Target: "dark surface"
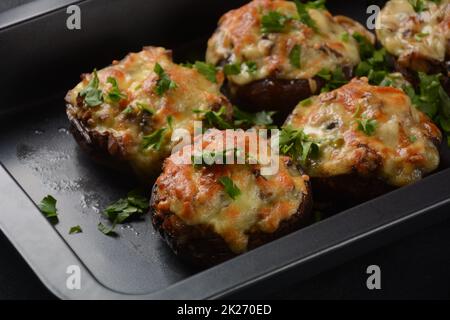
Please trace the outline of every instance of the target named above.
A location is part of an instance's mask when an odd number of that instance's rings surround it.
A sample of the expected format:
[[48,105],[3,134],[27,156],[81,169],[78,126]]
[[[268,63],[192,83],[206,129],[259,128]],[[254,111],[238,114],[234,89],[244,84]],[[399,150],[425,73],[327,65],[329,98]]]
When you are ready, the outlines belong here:
[[[437,227],[429,229],[399,242],[386,248],[378,250],[354,261],[300,284],[293,283],[291,287],[277,293],[273,293],[267,297],[286,298],[449,298],[450,276],[447,270],[450,263],[450,249],[448,245],[450,238],[450,221]],[[50,298],[51,296],[28,267],[20,256],[2,235],[0,241],[0,299]],[[366,276],[365,269],[369,264],[379,264],[383,273],[382,284],[384,289],[379,292],[369,292],[365,287]]]

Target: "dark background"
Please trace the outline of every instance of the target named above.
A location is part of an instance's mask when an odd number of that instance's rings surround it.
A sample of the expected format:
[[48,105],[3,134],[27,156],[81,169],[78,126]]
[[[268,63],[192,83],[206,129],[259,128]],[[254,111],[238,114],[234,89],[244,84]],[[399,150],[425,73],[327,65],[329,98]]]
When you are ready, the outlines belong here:
[[[266,298],[309,299],[450,299],[450,218],[445,223],[429,228],[395,243],[357,258],[337,268],[321,274],[307,281],[299,283],[293,281],[291,286],[280,292],[273,292]],[[44,287],[6,238],[0,232],[0,299],[54,299],[53,295]],[[380,266],[382,273],[382,290],[376,291],[369,291],[366,287],[366,267],[374,264]],[[34,0],[0,0],[0,12],[8,9]]]

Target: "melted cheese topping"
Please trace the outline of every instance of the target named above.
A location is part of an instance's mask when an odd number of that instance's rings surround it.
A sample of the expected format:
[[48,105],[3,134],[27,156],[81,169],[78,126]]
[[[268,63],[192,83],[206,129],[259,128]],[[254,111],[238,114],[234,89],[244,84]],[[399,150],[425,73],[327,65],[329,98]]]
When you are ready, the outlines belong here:
[[[85,75],[83,81],[67,94],[68,110],[69,115],[83,121],[87,128],[103,133],[110,133],[121,143],[126,158],[137,172],[150,175],[160,170],[162,160],[169,155],[173,145],[170,140],[172,130],[165,130],[162,146],[160,150],[150,149],[144,150],[141,146],[144,137],[151,134],[161,128],[169,128],[167,118],[172,117],[172,129],[184,128],[193,134],[193,120],[202,120],[203,114],[192,112],[196,110],[206,111],[223,106],[229,106],[229,102],[220,92],[220,87],[223,80],[218,74],[218,83],[212,83],[195,70],[180,66],[172,62],[171,53],[163,48],[149,47],[138,53],[131,53],[121,61],[116,61],[110,66],[98,71],[99,88],[106,96],[111,89],[111,84],[107,82],[108,77],[114,77],[117,81],[119,89],[127,97],[118,103],[114,103],[106,99],[101,105],[94,107],[84,106],[79,94],[87,86],[93,75]],[[176,83],[177,87],[169,90],[160,97],[155,91],[159,77],[154,71],[155,63],[160,64],[170,79]],[[155,111],[153,116],[141,109],[142,104]]]
[[[298,20],[298,13],[294,2],[277,0],[255,0],[241,8],[231,11],[221,18],[218,29],[209,41],[206,58],[208,62],[217,65],[227,62],[226,64],[253,62],[257,64],[257,72],[250,72],[247,67],[242,69],[240,74],[229,76],[229,80],[236,84],[241,85],[273,76],[280,79],[309,79],[313,77],[323,68],[334,70],[338,67],[348,66],[352,67],[358,64],[360,60],[358,45],[351,36],[344,41],[343,36],[347,34],[346,26],[355,29],[364,29],[356,22],[351,23],[350,19],[342,20],[342,24],[326,10],[309,9],[308,13],[317,26],[318,32]],[[279,33],[270,33],[265,35],[261,32],[262,24],[262,17],[272,11],[276,11],[292,18],[287,24],[286,31]],[[289,56],[292,49],[297,45],[301,46],[300,63],[300,68],[293,66],[290,62]]]
[[380,41],[388,52],[398,57],[402,60],[414,53],[426,59],[442,62],[450,55],[450,0],[441,0],[439,4],[432,1],[425,1],[426,5],[425,10],[417,13],[408,0],[390,0],[377,17],[377,34]]
[[[391,185],[399,187],[413,183],[421,179],[424,175],[437,169],[440,160],[438,150],[433,142],[439,142],[442,138],[440,131],[430,120],[427,116],[411,105],[409,97],[401,90],[389,87],[370,86],[366,78],[354,80],[348,84],[334,91],[312,98],[313,104],[307,107],[299,105],[295,110],[286,124],[296,128],[302,128],[306,134],[319,143],[321,150],[319,158],[310,162],[306,169],[307,173],[313,177],[328,177],[356,173],[363,176],[377,176]],[[360,119],[371,119],[376,121],[375,132],[370,137],[357,127]]]
[[[175,156],[190,154],[194,147],[186,146],[185,148],[165,161],[163,173],[157,181],[159,200],[156,206],[157,210],[174,213],[185,223],[190,226],[197,225],[210,227],[223,238],[233,252],[240,253],[246,251],[250,232],[259,232],[272,233],[277,230],[281,222],[290,218],[297,212],[308,190],[306,182],[310,179],[299,171],[289,158],[281,156],[279,172],[271,176],[261,176],[260,165],[237,164],[229,165],[195,166],[191,164],[179,165],[174,160]],[[202,148],[222,148],[225,141],[225,135],[223,131],[214,130],[203,136]],[[223,176],[229,176],[242,193],[234,200],[229,197],[219,180]],[[259,144],[268,142],[260,139]]]

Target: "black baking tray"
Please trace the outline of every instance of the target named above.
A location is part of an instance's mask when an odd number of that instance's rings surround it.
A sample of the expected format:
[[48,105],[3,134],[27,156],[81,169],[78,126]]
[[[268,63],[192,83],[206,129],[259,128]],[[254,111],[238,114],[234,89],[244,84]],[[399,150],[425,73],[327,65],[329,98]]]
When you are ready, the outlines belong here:
[[[65,93],[77,83],[80,73],[104,66],[132,51],[139,51],[144,45],[156,45],[174,48],[175,59],[181,61],[202,58],[208,36],[214,31],[218,18],[229,9],[242,5],[246,1],[194,0],[147,1],[131,0],[107,0],[73,1],[40,0],[0,14],[0,94],[0,227],[45,285],[58,297],[66,299],[199,299],[257,297],[293,281],[304,279],[421,228],[448,219],[450,206],[450,176],[448,148],[444,146],[442,165],[439,171],[416,184],[396,191],[341,213],[213,268],[200,272],[191,269],[179,261],[153,231],[148,217],[121,227],[117,238],[109,238],[96,231],[101,209],[133,188],[137,183],[130,177],[124,177],[92,163],[79,149],[69,133],[63,100]],[[383,1],[329,1],[330,12],[350,15],[364,23],[367,18],[366,8],[371,4],[382,5]],[[58,198],[60,223],[53,227],[40,213],[35,205],[48,193]],[[82,30],[71,31],[66,28],[66,6],[76,2],[82,13]],[[72,265],[80,266],[81,273],[81,290],[70,290],[66,288],[67,268]],[[68,229],[79,224],[84,232],[78,235],[68,235]]]

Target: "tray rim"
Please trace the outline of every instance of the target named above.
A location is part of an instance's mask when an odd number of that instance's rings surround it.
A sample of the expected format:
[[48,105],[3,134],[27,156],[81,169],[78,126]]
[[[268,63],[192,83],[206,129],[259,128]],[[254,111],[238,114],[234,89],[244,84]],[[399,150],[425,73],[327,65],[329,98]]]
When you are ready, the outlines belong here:
[[[7,214],[0,215],[0,228],[44,284],[58,297],[64,299],[179,299],[213,299],[222,298],[283,273],[306,265],[316,257],[338,252],[358,243],[361,239],[368,239],[402,225],[406,225],[417,217],[422,216],[433,210],[450,205],[450,191],[444,198],[435,194],[436,198],[433,204],[416,210],[410,210],[399,217],[359,233],[342,237],[342,241],[323,247],[303,256],[293,256],[281,266],[267,265],[265,270],[244,279],[228,279],[227,284],[218,289],[216,282],[212,287],[208,279],[218,274],[227,274],[231,276],[230,272],[238,270],[252,273],[252,263],[248,263],[255,259],[261,261],[262,253],[277,253],[267,249],[279,246],[307,237],[312,238],[317,230],[326,229],[338,221],[348,221],[347,216],[351,216],[367,207],[375,207],[385,201],[385,197],[393,198],[415,192],[419,195],[434,179],[437,186],[445,187],[450,178],[450,168],[439,172],[414,185],[398,190],[379,198],[350,209],[335,216],[301,230],[218,266],[189,277],[162,290],[147,294],[138,295],[116,292],[107,288],[96,279],[63,239],[41,214],[25,191],[0,162],[0,191],[0,202],[8,204],[4,210]],[[4,12],[0,14],[0,32],[5,32],[9,28],[60,10],[71,4],[87,2],[92,0],[39,0]],[[79,265],[84,275],[83,286],[89,291],[67,290],[61,277],[45,271],[45,266],[61,264],[62,257],[69,260],[64,260],[64,266],[69,261]],[[14,212],[26,212],[26,223],[18,224],[14,216]],[[34,227],[45,233],[23,234],[31,220]],[[38,253],[34,250],[41,248],[44,243],[47,250],[46,254]],[[366,213],[363,218],[368,218],[370,214]],[[442,214],[438,214],[439,219],[444,218]],[[199,281],[204,286],[199,286]]]

